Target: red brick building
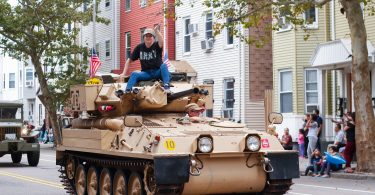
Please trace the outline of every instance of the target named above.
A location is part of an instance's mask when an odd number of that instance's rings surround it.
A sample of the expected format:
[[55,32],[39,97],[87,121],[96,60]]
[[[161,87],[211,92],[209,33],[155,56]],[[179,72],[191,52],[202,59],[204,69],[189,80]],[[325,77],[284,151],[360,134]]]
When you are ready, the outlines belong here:
[[[175,60],[175,23],[173,19],[169,17],[165,17],[164,5],[171,5],[167,12],[168,13],[174,13],[174,0],[132,0],[121,0],[120,23],[120,70],[114,70],[115,73],[121,73],[124,67],[126,60],[135,47],[142,41],[143,30],[147,28],[154,28],[155,25],[160,25],[160,30],[164,38],[164,46],[168,54],[170,60]],[[130,66],[127,75],[128,75],[134,70],[140,70],[140,63],[138,61]]]

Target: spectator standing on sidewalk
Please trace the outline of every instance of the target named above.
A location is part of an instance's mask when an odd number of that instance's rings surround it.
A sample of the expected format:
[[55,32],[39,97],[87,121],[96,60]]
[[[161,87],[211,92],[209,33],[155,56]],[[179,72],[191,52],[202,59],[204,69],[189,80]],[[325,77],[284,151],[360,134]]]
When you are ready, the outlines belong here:
[[322,117],[320,117],[319,113],[320,113],[318,109],[315,109],[313,112],[314,116],[315,114],[317,118],[316,121],[318,124],[318,132],[317,136],[318,138],[316,147],[320,150],[321,150],[320,145],[321,147],[321,142],[320,144],[322,131],[323,129],[322,130],[323,126],[323,121]]
[[310,114],[306,114],[305,117],[303,126],[304,132],[304,157],[307,158],[307,150],[309,141],[307,136],[308,132],[308,128],[306,126],[307,122],[309,121],[311,116]]
[[311,166],[311,156],[313,152],[316,148],[317,141],[318,139],[317,134],[318,136],[318,123],[316,122],[317,118],[317,116],[313,114],[314,115],[311,115],[310,119],[307,123],[306,126],[308,129],[308,134],[307,136],[309,141],[308,146],[307,152],[308,158],[310,164]]
[[348,119],[344,122],[346,123],[344,129],[344,130],[346,133],[346,144],[344,152],[344,157],[346,161],[345,170],[345,172],[350,173],[354,172],[353,171],[350,166],[353,159],[354,154],[356,149],[355,140],[355,114],[353,111],[352,113],[348,112],[346,116],[347,118]]
[[299,156],[302,158],[304,158],[305,154],[304,151],[305,153],[305,148],[304,150],[305,146],[304,141],[305,137],[304,135],[304,131],[303,129],[299,129],[298,139],[299,151]]
[[39,142],[42,143],[44,142],[44,138],[46,134],[47,129],[46,128],[46,119],[43,119],[43,124],[41,128],[40,129]]

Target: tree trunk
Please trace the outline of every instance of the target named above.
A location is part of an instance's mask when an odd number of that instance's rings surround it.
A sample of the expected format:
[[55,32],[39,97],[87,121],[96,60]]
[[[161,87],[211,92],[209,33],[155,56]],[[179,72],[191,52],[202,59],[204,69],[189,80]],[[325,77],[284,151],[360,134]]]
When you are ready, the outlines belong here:
[[41,58],[36,55],[31,55],[31,60],[33,64],[38,77],[38,80],[40,85],[40,89],[42,93],[42,95],[38,96],[40,100],[46,108],[52,125],[53,133],[53,134],[55,138],[55,145],[60,145],[61,143],[61,134],[59,124],[57,120],[57,115],[56,110],[57,110],[56,106],[56,102],[52,99],[51,92],[49,91],[47,82],[45,78],[44,73],[42,69],[42,65],[40,62]]
[[354,96],[354,103],[356,114],[356,126],[355,130],[356,142],[357,171],[364,172],[371,172],[375,173],[375,125],[374,112],[372,107],[370,82],[370,77],[369,73],[370,69],[368,62],[367,35],[359,0],[342,0],[341,3],[346,13],[346,15],[349,25],[350,30],[353,56],[352,73]]

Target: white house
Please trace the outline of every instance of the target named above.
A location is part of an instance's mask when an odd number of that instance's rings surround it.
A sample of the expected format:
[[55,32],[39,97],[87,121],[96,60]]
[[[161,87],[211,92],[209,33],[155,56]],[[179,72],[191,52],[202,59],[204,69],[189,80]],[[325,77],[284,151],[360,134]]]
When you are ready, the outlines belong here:
[[[228,118],[236,121],[240,121],[247,124],[249,127],[257,129],[264,129],[264,106],[263,99],[255,99],[250,96],[253,92],[260,89],[250,88],[252,82],[250,79],[251,72],[250,61],[251,55],[249,46],[241,41],[230,33],[230,29],[224,29],[222,33],[213,38],[213,26],[215,19],[214,14],[215,10],[204,6],[200,1],[188,1],[184,0],[182,6],[176,7],[176,15],[178,18],[176,21],[176,60],[186,60],[194,68],[197,73],[197,79],[198,83],[209,83],[213,84],[213,92],[214,102],[213,110],[206,113],[208,116]],[[238,30],[244,34],[250,32],[246,29],[242,29],[242,26],[237,26]],[[272,84],[272,62],[271,60],[270,77],[270,81]],[[228,17],[226,21],[231,20]],[[264,90],[260,93],[264,94]],[[271,53],[270,58],[272,61]]]
[[[100,2],[98,6],[98,11],[97,15],[107,19],[111,22],[107,25],[99,23],[96,23],[95,28],[95,43],[96,41],[95,48],[99,55],[99,59],[101,60],[102,64],[98,71],[102,73],[108,73],[115,69],[119,69],[120,49],[119,50],[120,37],[119,33],[120,25],[120,0],[105,0]],[[87,25],[79,24],[80,32],[78,40],[81,46],[86,46],[89,48],[93,48],[93,23],[91,22]],[[88,9],[85,3],[82,8],[84,10]]]

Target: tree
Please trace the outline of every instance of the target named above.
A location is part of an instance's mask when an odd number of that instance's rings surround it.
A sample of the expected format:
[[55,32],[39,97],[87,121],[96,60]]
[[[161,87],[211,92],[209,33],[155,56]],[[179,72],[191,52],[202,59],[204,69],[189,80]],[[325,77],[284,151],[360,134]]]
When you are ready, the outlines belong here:
[[[354,87],[354,103],[356,114],[356,144],[357,148],[356,152],[358,165],[356,170],[366,172],[371,172],[375,173],[375,140],[375,121],[371,98],[371,90],[368,84],[370,81],[367,44],[367,36],[360,4],[362,1],[373,16],[374,8],[372,1],[368,0],[340,0],[341,11],[348,21],[351,36],[353,60],[352,61],[352,71]],[[281,13],[292,23],[296,26],[299,26],[306,31],[306,39],[308,36],[308,31],[303,28],[303,24],[310,21],[303,21],[301,14],[313,6],[321,7],[332,0],[303,0],[299,1],[285,0],[271,1],[273,0],[265,0],[261,1],[257,0],[205,0],[204,3],[207,7],[220,8],[216,10],[215,15],[217,19],[227,18],[231,18],[232,23],[225,23],[218,21],[214,26],[216,35],[225,27],[232,27],[235,25],[240,24],[247,28],[261,28],[278,29],[277,24],[269,24],[264,27],[262,21],[267,20],[272,15],[273,19],[278,20]],[[240,38],[250,44],[261,46],[271,39],[270,34],[266,34],[256,37],[243,35],[236,32]],[[176,1],[179,5],[182,1]]]
[[58,122],[57,109],[59,104],[65,103],[69,94],[69,88],[71,84],[84,83],[86,76],[85,72],[86,68],[85,63],[78,58],[87,51],[75,43],[79,29],[71,25],[79,23],[88,23],[91,18],[92,8],[85,12],[79,11],[79,9],[85,1],[83,0],[18,0],[17,6],[12,6],[5,0],[0,0],[0,48],[12,57],[26,62],[30,60],[34,67],[40,85],[39,98],[45,107],[51,120],[54,135],[56,139],[56,145],[61,143],[60,127]]

